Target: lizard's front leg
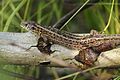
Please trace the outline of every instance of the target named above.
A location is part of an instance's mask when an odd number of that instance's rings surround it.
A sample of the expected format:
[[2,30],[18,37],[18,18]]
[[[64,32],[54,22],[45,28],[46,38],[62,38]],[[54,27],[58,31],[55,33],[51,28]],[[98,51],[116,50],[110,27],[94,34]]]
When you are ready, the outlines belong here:
[[98,54],[97,56],[96,52],[95,52],[90,48],[89,48],[79,51],[79,54],[75,56],[75,60],[76,60],[86,65],[86,66],[90,66],[94,65],[95,60],[96,61]]
[[37,45],[31,46],[29,46],[31,47],[26,50],[28,50],[32,48],[33,47],[37,47],[40,52],[45,53],[50,55],[51,53],[56,52],[51,50],[50,50],[52,43],[47,40],[47,38],[40,37],[38,40]]
[[40,37],[38,40],[37,47],[39,51],[40,49],[40,52],[45,53],[50,55],[51,54],[55,52],[56,51],[53,51],[50,49],[52,45],[52,41],[51,43],[48,39],[47,41],[47,38],[43,37]]

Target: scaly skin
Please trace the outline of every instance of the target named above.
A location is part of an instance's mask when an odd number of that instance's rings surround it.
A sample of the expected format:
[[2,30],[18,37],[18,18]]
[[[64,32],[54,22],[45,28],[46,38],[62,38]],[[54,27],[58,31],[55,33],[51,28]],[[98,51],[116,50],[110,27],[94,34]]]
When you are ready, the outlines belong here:
[[[69,34],[66,35],[66,31],[65,33],[57,31],[57,29],[51,28],[50,27],[48,28],[40,26],[40,25],[30,21],[31,22],[25,22],[21,23],[21,26],[26,29],[32,32],[38,36],[43,39],[43,43],[50,44],[50,45],[54,44],[58,44],[74,50],[78,50],[80,51],[78,55],[75,58],[76,60],[89,65],[92,65],[95,60],[96,60],[97,56],[97,54],[98,54],[104,51],[110,50],[116,47],[120,44],[120,34],[109,35],[103,34],[97,34],[91,33],[93,34],[77,37],[75,36],[74,38],[74,34],[71,38]],[[38,44],[37,44],[38,46],[37,46],[40,51],[41,51],[42,48],[42,51],[44,51],[42,47],[40,48],[39,47],[39,45],[45,47],[45,50],[49,50],[46,47],[46,46],[39,44],[42,41],[38,40]],[[50,49],[50,46],[49,47]]]

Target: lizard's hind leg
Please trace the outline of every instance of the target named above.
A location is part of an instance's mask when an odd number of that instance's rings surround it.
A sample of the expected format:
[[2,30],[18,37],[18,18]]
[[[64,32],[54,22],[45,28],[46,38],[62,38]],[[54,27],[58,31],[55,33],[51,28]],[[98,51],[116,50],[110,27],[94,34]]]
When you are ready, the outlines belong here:
[[96,52],[95,52],[90,48],[86,48],[88,49],[81,50],[78,55],[75,56],[75,60],[84,64],[90,66],[94,65],[95,60],[96,61],[98,54],[97,56]]

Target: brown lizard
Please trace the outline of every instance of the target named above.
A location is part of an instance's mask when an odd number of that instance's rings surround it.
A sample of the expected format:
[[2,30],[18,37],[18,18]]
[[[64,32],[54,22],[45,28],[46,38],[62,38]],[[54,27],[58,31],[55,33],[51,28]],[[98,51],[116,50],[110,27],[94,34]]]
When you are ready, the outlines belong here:
[[[120,44],[120,34],[106,35],[108,34],[92,34],[85,36],[83,36],[78,39],[69,37],[70,36],[65,36],[65,34],[63,35],[58,31],[54,31],[54,29],[51,29],[51,31],[49,26],[49,28],[40,26],[40,25],[30,21],[31,22],[23,22],[22,21],[21,26],[30,31],[31,31],[36,34],[40,37],[40,41],[39,39],[38,42],[37,46],[39,50],[44,52],[45,49],[45,53],[47,51],[51,53],[52,51],[50,49],[51,45],[54,44],[58,44],[74,50],[79,50],[79,54],[75,56],[75,58],[76,60],[86,64],[88,65],[92,65],[96,59],[98,54],[105,51],[110,50],[116,47]],[[55,30],[57,30],[56,28]],[[48,44],[50,45],[47,45]]]

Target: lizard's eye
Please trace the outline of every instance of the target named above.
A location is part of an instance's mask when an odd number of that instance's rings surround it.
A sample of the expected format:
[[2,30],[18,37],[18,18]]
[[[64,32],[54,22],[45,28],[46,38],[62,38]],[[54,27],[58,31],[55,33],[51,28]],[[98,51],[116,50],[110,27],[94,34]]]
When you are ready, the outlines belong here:
[[26,26],[28,26],[28,24],[23,24]]
[[30,28],[33,30],[35,30],[35,27],[33,26]]
[[32,29],[30,30],[35,30],[35,27],[33,26],[29,27]]

